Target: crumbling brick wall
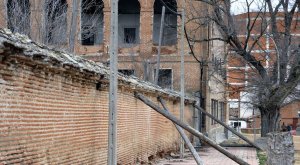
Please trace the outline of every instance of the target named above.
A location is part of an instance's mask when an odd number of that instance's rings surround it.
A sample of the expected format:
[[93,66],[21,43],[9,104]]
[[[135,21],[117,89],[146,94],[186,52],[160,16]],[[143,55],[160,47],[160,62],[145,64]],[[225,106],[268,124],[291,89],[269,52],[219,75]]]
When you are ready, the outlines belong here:
[[[39,48],[31,49],[31,43],[25,39],[25,43],[17,43],[13,46],[14,41],[8,44],[8,39],[3,39],[0,34],[0,164],[86,164],[106,164],[107,160],[108,126],[108,84],[107,75],[101,76],[82,68],[77,68],[71,65],[53,59],[54,55],[73,57],[60,52],[56,52]],[[135,87],[128,85],[129,83],[123,76],[123,81],[119,81],[118,104],[118,163],[123,164],[133,164],[137,162],[146,162],[151,155],[177,149],[179,142],[179,135],[172,123],[135,98],[132,91],[139,91],[156,102],[156,96],[161,95],[167,100],[170,111],[178,117],[179,109],[179,99],[170,94],[147,89],[143,83],[136,83]],[[192,114],[191,107],[187,103],[185,113],[186,121],[192,122]]]

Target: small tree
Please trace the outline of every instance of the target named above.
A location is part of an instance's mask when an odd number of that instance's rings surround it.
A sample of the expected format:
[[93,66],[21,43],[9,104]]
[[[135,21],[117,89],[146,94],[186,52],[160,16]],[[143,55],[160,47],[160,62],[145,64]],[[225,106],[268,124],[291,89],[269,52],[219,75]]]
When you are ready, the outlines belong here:
[[[245,0],[246,18],[247,20],[243,26],[239,24],[231,9],[232,1],[228,0],[197,0],[206,4],[209,10],[196,16],[192,19],[203,25],[214,24],[220,32],[221,37],[209,38],[201,38],[195,41],[203,42],[206,41],[222,41],[229,45],[228,52],[234,52],[235,56],[241,57],[251,69],[251,77],[248,77],[250,85],[244,89],[253,95],[251,102],[254,106],[260,110],[262,123],[261,128],[261,135],[265,137],[267,133],[280,130],[280,107],[285,103],[292,100],[299,95],[297,86],[300,80],[300,45],[294,42],[298,40],[293,36],[294,28],[299,28],[299,23],[297,27],[297,20],[299,20],[299,10],[300,0],[283,0],[275,1],[267,0],[263,1],[253,0]],[[262,46],[264,38],[269,38],[273,41],[276,52],[271,52]],[[257,56],[254,50],[258,50],[262,53],[264,53],[263,58]],[[270,62],[271,66],[267,66],[263,63],[267,58]],[[255,12],[251,12],[252,6],[255,6]],[[241,32],[243,32],[243,37],[240,37]]]

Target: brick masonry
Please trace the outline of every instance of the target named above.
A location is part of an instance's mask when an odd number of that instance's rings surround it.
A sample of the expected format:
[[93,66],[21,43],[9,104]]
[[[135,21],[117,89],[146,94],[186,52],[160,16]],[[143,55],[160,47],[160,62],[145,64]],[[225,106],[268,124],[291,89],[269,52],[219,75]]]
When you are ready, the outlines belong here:
[[[149,0],[143,1],[139,0],[140,6],[140,29],[139,34],[140,40],[139,44],[135,45],[130,48],[119,48],[118,65],[118,69],[134,69],[137,77],[142,79],[146,77],[144,64],[148,61],[149,73],[150,80],[154,78],[153,74],[156,66],[157,45],[153,44],[152,38],[153,28],[153,16],[155,0]],[[200,91],[205,99],[206,110],[210,113],[210,102],[212,98],[217,99],[226,103],[227,96],[225,93],[227,87],[219,85],[217,86],[214,85],[208,86],[213,81],[209,72],[213,66],[202,65],[202,70],[200,64],[196,61],[192,55],[186,40],[184,42],[185,66],[185,92],[191,95]],[[103,43],[96,45],[81,45],[81,26],[80,13],[77,19],[77,27],[75,41],[75,54],[79,55],[85,58],[98,62],[105,62],[109,61],[110,39],[110,0],[103,0],[104,6],[103,10],[104,20],[104,34]],[[180,91],[180,52],[181,20],[178,16],[177,23],[177,36],[178,40],[176,44],[168,46],[162,46],[161,55],[161,62],[160,67],[163,69],[172,69],[172,82],[173,90]],[[191,21],[187,21],[194,15],[211,10],[206,4],[197,1],[184,4],[183,1],[177,1],[177,11],[181,12],[184,6],[186,15],[186,29],[188,34],[199,39],[207,38],[212,35],[212,30],[208,27],[199,27],[198,23]],[[39,29],[43,29],[43,24],[44,0],[29,0],[31,6],[30,10],[31,14],[31,38],[36,41],[42,42],[43,33],[46,33]],[[216,54],[213,50],[213,43],[192,42],[192,46],[196,57],[202,61],[210,61],[212,54]],[[7,27],[6,10],[6,1],[0,1],[0,28]],[[67,33],[68,38],[71,25],[71,13],[74,7],[71,0],[67,0],[68,7],[67,14]],[[208,121],[211,120],[207,117],[207,122],[205,130],[209,135],[211,127]],[[68,43],[54,46],[68,49]],[[219,90],[223,93],[211,93],[211,90]],[[78,11],[81,12],[80,5],[81,0],[78,0]],[[222,43],[223,49],[220,55],[224,56],[225,48]],[[225,83],[227,80],[219,79],[218,81]],[[213,128],[221,125],[218,125]]]
[[[20,48],[2,49],[5,44],[0,43],[0,50],[0,164],[106,164],[107,160],[108,126],[108,90],[105,78],[97,91],[96,86],[95,75],[71,66],[59,65],[53,65],[49,62],[43,61],[41,57],[50,59],[50,56],[41,52],[42,56],[36,55],[31,57],[23,55],[24,47]],[[125,84],[120,83],[118,97],[118,164],[134,164],[138,162],[147,162],[149,157],[159,153],[178,149],[179,136],[172,123],[141,102],[134,98],[133,93],[136,89]],[[171,112],[177,116],[179,112],[179,102],[175,97],[171,97],[166,101]],[[156,102],[156,96],[161,94],[165,97],[167,93],[155,92],[144,89],[138,90]],[[187,103],[185,117],[187,122],[192,123],[192,108]],[[58,52],[48,51],[52,54]]]

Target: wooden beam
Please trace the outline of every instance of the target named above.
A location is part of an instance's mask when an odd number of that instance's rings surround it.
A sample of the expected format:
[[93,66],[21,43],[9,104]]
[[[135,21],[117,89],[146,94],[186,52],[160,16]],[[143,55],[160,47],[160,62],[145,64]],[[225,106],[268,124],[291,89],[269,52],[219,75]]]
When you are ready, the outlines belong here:
[[205,111],[205,110],[198,106],[194,104],[194,107],[203,113],[217,122],[233,133],[245,141],[252,146],[260,150],[263,150],[260,147],[253,142],[251,141],[247,138],[238,132],[234,130],[234,129],[228,126],[223,122],[209,113]]
[[[173,123],[180,134],[182,138],[187,145],[195,160],[197,164],[198,165],[204,165],[202,160],[201,159],[199,155],[191,143],[187,136],[184,132],[182,128],[177,125],[178,124]],[[169,111],[168,110],[164,101],[161,97],[158,97],[158,99],[165,110],[165,111]]]
[[137,98],[156,111],[165,117],[170,120],[174,123],[178,125],[182,128],[194,135],[198,137],[203,141],[214,148],[222,153],[234,161],[241,165],[249,165],[248,163],[236,156],[232,154],[226,150],[204,135],[187,124],[181,121],[171,114],[169,112],[165,111],[141,94],[140,94],[136,92],[134,94],[136,98]]

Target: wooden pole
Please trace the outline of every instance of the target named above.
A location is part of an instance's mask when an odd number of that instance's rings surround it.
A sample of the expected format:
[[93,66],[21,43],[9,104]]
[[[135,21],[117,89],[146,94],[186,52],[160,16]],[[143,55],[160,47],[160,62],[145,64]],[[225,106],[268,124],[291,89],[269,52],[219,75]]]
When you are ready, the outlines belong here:
[[[184,132],[182,128],[177,125],[178,124],[173,123],[180,134],[184,141],[187,145],[195,160],[197,164],[198,165],[204,165],[204,164],[199,155],[191,143],[187,136]],[[165,110],[165,111],[169,111],[168,110],[164,101],[161,97],[158,97],[158,99]]]
[[165,7],[163,5],[162,10],[161,22],[160,26],[159,41],[158,51],[157,58],[157,65],[155,75],[155,81],[154,81],[157,86],[158,84],[159,71],[160,67],[160,57],[161,49],[162,41],[164,26],[165,11]]
[[[183,123],[184,119],[184,97],[185,93],[184,74],[184,35],[185,17],[185,13],[184,9],[182,9],[182,13],[181,18],[182,22],[181,31],[181,57],[180,74],[180,108],[180,119]],[[180,152],[180,157],[183,158],[184,156],[184,143],[182,138],[181,137]]]
[[165,117],[170,120],[174,123],[178,125],[182,128],[201,139],[202,140],[206,143],[222,153],[234,161],[241,165],[249,165],[248,163],[234,155],[229,152],[214,142],[204,135],[187,124],[181,121],[171,114],[169,112],[165,111],[141,94],[135,92],[135,97],[137,98],[156,111]]
[[260,150],[263,150],[260,147],[253,142],[252,142],[247,138],[241,134],[230,127],[228,126],[224,123],[209,113],[205,111],[205,110],[200,107],[196,105],[194,105],[195,108],[199,110],[203,113],[205,114],[220,124],[242,139],[247,142],[247,143]]
[[110,74],[109,95],[109,117],[108,148],[108,165],[117,165],[117,105],[117,101],[118,79],[118,46],[118,0],[111,0],[111,19],[110,40]]

